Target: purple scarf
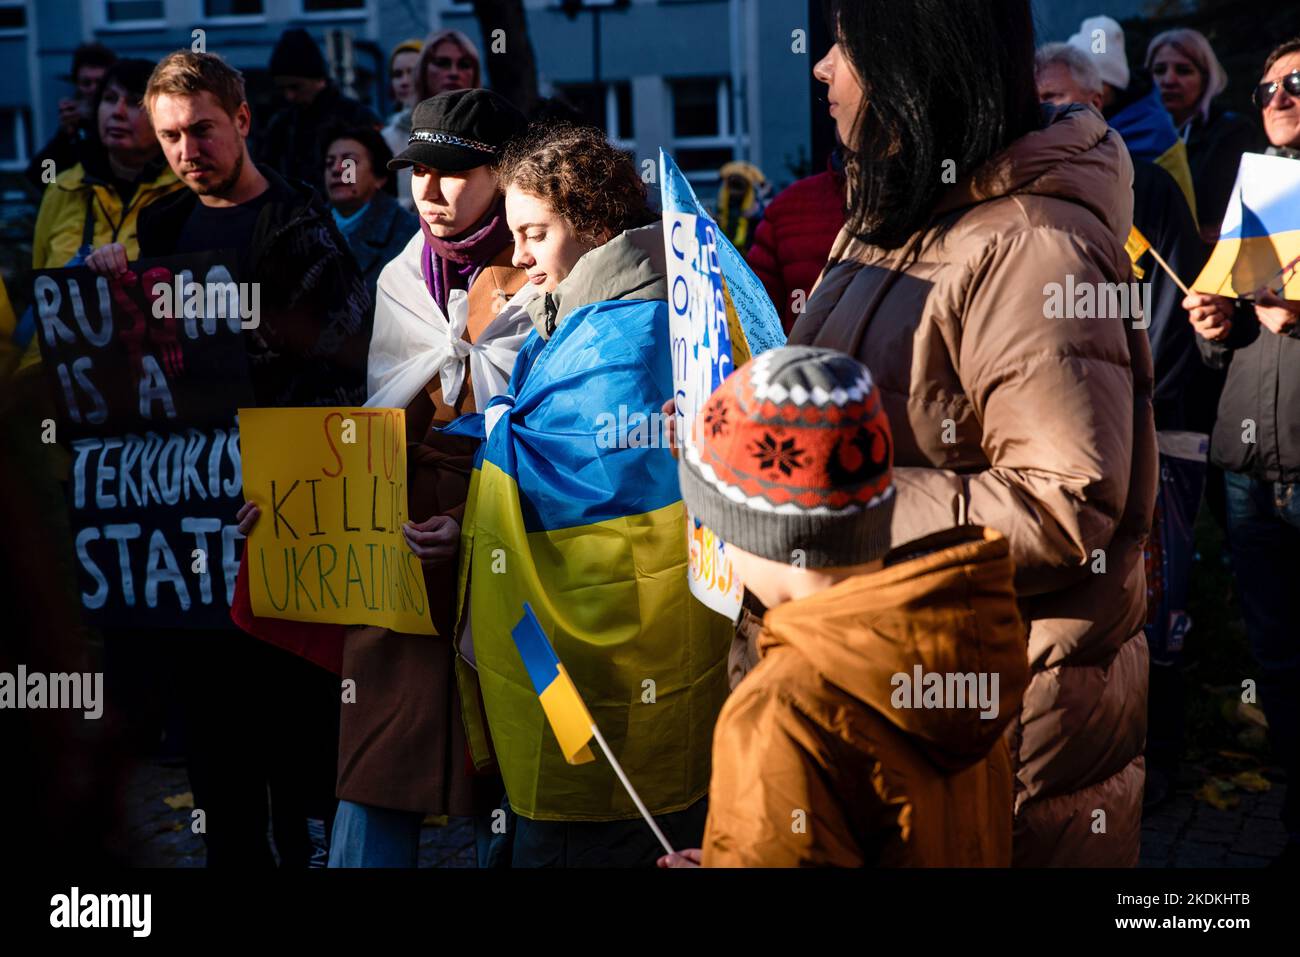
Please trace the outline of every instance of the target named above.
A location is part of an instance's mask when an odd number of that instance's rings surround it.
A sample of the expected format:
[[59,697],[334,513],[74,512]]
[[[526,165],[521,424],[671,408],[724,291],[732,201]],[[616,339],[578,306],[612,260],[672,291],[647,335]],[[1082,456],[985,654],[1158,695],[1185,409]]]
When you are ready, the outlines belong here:
[[425,242],[421,261],[422,271],[428,291],[440,309],[446,314],[448,296],[452,289],[467,290],[481,269],[511,242],[511,236],[504,212],[504,199],[500,197],[486,215],[457,239],[442,239],[432,235],[429,225],[421,217],[420,226]]

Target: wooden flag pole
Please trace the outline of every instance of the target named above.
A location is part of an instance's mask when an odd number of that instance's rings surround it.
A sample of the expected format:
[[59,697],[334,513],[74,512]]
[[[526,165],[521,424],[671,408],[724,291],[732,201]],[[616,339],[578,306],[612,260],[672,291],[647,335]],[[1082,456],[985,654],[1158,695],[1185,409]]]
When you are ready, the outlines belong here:
[[1160,255],[1153,246],[1148,246],[1148,250],[1152,255],[1160,266],[1171,278],[1185,295],[1190,295],[1190,290],[1174,272],[1171,268]]
[[666,852],[670,855],[675,855],[676,853],[649,812],[636,791],[625,774],[620,764],[614,756],[597,727],[593,722],[591,730],[601,749],[613,767],[620,781]]

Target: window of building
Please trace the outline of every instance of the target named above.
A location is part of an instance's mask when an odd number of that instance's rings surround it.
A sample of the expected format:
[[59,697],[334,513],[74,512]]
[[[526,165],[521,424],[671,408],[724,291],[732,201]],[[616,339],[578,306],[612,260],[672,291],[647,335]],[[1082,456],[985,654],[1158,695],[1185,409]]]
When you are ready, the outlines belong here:
[[675,161],[695,184],[717,182],[720,167],[735,158],[738,138],[734,132],[731,120],[729,81],[723,77],[670,79],[673,146],[672,150]]
[[205,16],[211,18],[260,18],[265,15],[264,0],[204,0],[203,5]]
[[360,11],[364,11],[366,6],[365,0],[302,0],[302,7],[305,14],[319,13],[323,14],[330,13],[342,13]]
[[24,170],[30,161],[28,139],[28,126],[25,110],[21,108],[0,108],[0,170]]
[[575,15],[587,10],[623,7],[629,5],[629,0],[549,0],[549,6],[558,7],[563,11]]
[[17,35],[25,33],[27,25],[25,0],[0,0],[0,35]]
[[556,84],[555,93],[579,111],[585,123],[601,128],[615,145],[625,149],[633,149],[635,133],[633,122],[631,84],[627,81],[618,81],[610,83]]
[[671,80],[674,134],[677,138],[718,136],[722,132],[726,115],[725,80],[709,79]]
[[165,13],[163,0],[105,0],[105,23],[112,25],[131,23],[139,21],[163,21]]

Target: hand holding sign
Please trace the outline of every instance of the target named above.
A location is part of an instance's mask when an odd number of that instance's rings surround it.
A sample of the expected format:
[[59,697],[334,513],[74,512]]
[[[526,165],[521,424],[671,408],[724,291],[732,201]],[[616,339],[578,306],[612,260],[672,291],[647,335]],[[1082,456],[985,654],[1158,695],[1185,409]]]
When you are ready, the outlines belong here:
[[110,279],[86,267],[38,271],[33,278],[32,296],[37,335],[58,414],[58,437],[67,446],[72,465],[67,487],[83,606],[96,626],[146,628],[213,628],[227,625],[239,561],[239,533],[230,520],[242,491],[239,438],[234,409],[253,401],[238,309],[171,309],[158,293],[179,278],[202,277],[204,288],[239,289],[225,252],[126,263],[124,255]]
[[411,550],[425,565],[432,566],[447,564],[456,558],[460,537],[460,526],[455,519],[444,515],[435,515],[420,523],[406,522],[402,527],[403,534]]
[[128,268],[128,260],[125,246],[120,243],[110,243],[93,250],[84,262],[85,267],[97,274],[108,277],[117,276],[126,272]]
[[240,508],[236,515],[239,533],[246,538],[250,535],[261,514],[260,508],[253,502],[245,502]]
[[[405,633],[434,634],[420,561],[407,544],[405,412],[397,409],[342,408],[240,409],[245,491],[250,505],[240,511],[240,521],[252,526],[246,550],[253,612],[261,617],[389,627]],[[256,519],[254,510],[267,513]]]

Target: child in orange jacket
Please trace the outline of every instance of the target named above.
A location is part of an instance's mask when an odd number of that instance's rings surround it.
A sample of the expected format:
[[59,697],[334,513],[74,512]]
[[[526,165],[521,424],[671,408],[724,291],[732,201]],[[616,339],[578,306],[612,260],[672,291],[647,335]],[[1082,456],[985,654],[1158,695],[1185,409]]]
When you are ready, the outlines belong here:
[[758,645],[761,660],[730,696],[715,727],[709,814],[702,848],[660,860],[661,866],[1010,866],[1013,770],[1002,732],[1016,715],[1027,680],[1026,631],[1015,602],[1008,543],[997,533],[973,525],[949,529],[890,550],[890,526],[894,503],[891,432],[868,371],[851,356],[825,349],[786,347],[763,354],[733,374],[710,398],[683,444],[679,467],[684,500],[692,513],[726,542],[727,553],[746,586],[768,607]]

